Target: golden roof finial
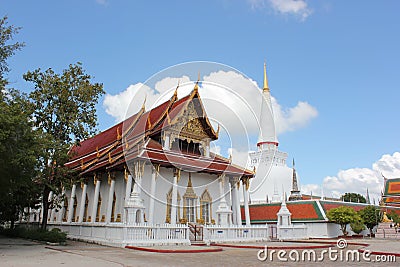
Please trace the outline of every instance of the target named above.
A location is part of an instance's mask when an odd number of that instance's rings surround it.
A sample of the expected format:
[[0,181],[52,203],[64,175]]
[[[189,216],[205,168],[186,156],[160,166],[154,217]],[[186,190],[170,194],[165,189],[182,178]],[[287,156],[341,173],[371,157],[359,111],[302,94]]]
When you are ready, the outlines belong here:
[[152,126],[150,119],[150,113],[148,117],[147,118],[147,122],[149,130]]
[[220,124],[218,124],[218,126],[216,134],[217,138],[219,136],[220,128]]
[[166,115],[168,124],[171,124],[171,120],[169,115],[169,111],[167,108],[167,114]]
[[147,99],[147,95],[146,93],[142,106],[142,110],[145,111],[145,106]]
[[117,127],[117,140],[120,140],[122,137],[119,130],[119,127]]
[[198,73],[198,78],[194,87],[194,91],[195,89],[197,91],[199,89],[198,84],[200,80],[200,70]]
[[266,90],[270,91],[269,90],[267,75],[266,68],[266,64],[264,61],[264,79],[263,88],[264,92]]
[[180,85],[180,80],[178,80],[178,83],[176,89],[175,89],[173,97],[176,98],[177,98],[178,90],[178,89]]

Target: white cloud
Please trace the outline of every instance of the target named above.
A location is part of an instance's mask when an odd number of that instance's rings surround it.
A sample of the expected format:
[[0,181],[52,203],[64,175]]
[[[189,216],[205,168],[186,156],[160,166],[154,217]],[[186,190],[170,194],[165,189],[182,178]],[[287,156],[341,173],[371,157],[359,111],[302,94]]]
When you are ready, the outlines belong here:
[[[258,87],[256,82],[243,76],[237,72],[229,71],[218,71],[204,77],[199,91],[208,116],[214,125],[221,124],[221,129],[228,133],[231,143],[230,147],[237,147],[240,137],[242,141],[243,136],[258,135],[259,131],[259,115],[262,98],[261,91]],[[180,98],[190,93],[194,86],[194,82],[190,81],[189,77],[183,76],[178,78],[174,77],[167,77],[155,83],[155,90],[141,83],[131,85],[124,91],[116,95],[106,94],[103,104],[107,113],[114,117],[118,122],[135,113],[140,109],[145,98],[147,110],[154,106],[163,102],[170,98],[179,81],[178,97]],[[277,134],[281,134],[289,131],[293,131],[306,126],[318,114],[317,109],[305,102],[298,102],[296,106],[289,108],[284,108],[272,97],[272,102],[275,120],[275,125]]]
[[275,122],[276,131],[278,135],[282,133],[296,130],[305,126],[314,118],[318,115],[317,109],[306,102],[299,101],[295,107],[283,109],[276,99],[272,97],[271,99],[273,107]]
[[392,155],[388,154],[384,155],[376,162],[372,164],[372,168],[353,168],[345,170],[340,170],[336,176],[329,176],[324,178],[323,183],[325,196],[329,196],[332,194],[339,196],[347,192],[353,192],[361,194],[365,196],[367,188],[369,190],[371,202],[374,198],[378,201],[381,191],[383,188],[383,179],[382,174],[389,178],[400,177],[400,152],[396,152]]
[[311,16],[312,11],[308,6],[307,2],[303,0],[248,0],[248,2],[254,10],[255,9],[262,9],[266,7],[267,5],[271,7],[274,11],[279,13],[282,14],[287,14],[299,16],[301,20],[305,20],[310,14]]

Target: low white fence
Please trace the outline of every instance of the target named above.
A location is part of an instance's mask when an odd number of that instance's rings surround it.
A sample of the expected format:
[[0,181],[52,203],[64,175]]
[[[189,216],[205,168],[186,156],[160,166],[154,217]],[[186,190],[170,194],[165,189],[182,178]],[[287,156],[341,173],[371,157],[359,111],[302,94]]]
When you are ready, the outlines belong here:
[[302,224],[297,225],[293,224],[292,225],[286,226],[278,226],[277,229],[277,238],[280,240],[293,240],[304,239],[308,238],[307,233],[307,229],[306,225]]
[[209,242],[214,242],[218,243],[223,242],[235,242],[258,241],[265,241],[269,240],[269,229],[268,225],[254,225],[248,226],[236,225],[226,226],[212,225],[204,226],[204,241]]
[[100,223],[77,223],[65,224],[49,223],[47,228],[58,228],[68,233],[68,237],[73,239],[93,242],[105,245],[124,247],[127,245],[138,246],[166,245],[170,244],[183,245],[190,244],[188,229],[187,225],[179,224],[174,225],[168,224],[156,224],[152,225],[148,224],[138,224],[126,225],[122,223],[114,223],[110,224]]

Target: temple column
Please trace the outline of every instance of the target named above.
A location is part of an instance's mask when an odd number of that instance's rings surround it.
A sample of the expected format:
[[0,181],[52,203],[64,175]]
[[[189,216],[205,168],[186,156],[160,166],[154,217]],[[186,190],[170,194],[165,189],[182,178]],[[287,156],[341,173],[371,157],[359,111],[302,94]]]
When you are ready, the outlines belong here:
[[237,181],[234,186],[234,190],[236,191],[236,195],[235,208],[237,212],[236,213],[236,220],[238,225],[242,225],[241,211],[240,204],[240,200],[239,195],[240,191],[239,188],[240,184],[240,180],[237,180]]
[[230,180],[231,184],[231,189],[232,207],[232,212],[233,210],[232,219],[232,223],[237,225],[241,225],[240,212],[240,204],[238,194],[237,184],[238,182],[238,178],[234,178]]
[[174,172],[173,183],[172,192],[171,211],[171,216],[170,223],[172,224],[176,224],[177,222],[177,185],[179,181],[180,175],[180,171],[182,170],[177,169],[176,168]]
[[66,211],[64,209],[64,203],[65,199],[64,194],[65,194],[65,190],[66,189],[62,188],[62,192],[61,195],[63,198],[61,202],[61,208],[58,213],[57,215],[58,219],[57,217],[57,222],[62,223],[63,221],[63,215]]
[[87,184],[85,183],[81,183],[82,192],[81,199],[79,214],[79,218],[78,222],[81,223],[83,222],[83,220],[85,209],[86,200]]
[[149,212],[149,217],[148,221],[151,225],[153,223],[154,219],[154,209],[155,199],[156,185],[156,181],[158,176],[160,165],[157,165],[152,167],[152,173],[151,184],[150,193]]
[[250,226],[250,217],[249,208],[248,197],[249,179],[247,178],[243,178],[245,179],[242,179],[243,188],[244,204],[245,214],[246,226]]
[[98,203],[100,190],[101,181],[95,177],[94,176],[95,190],[93,202],[91,218],[91,222],[96,222],[97,210]]
[[[47,215],[48,221],[51,221],[52,217],[52,215],[53,209],[49,207],[51,206],[49,204],[48,213],[48,217]],[[48,198],[48,201],[51,201],[53,197],[53,193],[54,195],[53,191],[50,191]]]
[[227,204],[225,197],[224,189],[225,183],[225,175],[223,174],[219,177],[220,197],[220,203],[216,212],[218,219],[218,225],[226,226],[231,224],[232,211]]
[[67,222],[70,223],[72,222],[72,218],[74,211],[74,202],[76,195],[76,184],[73,184],[71,191],[71,195],[69,204],[68,209],[69,209],[68,212]]
[[108,203],[106,217],[106,223],[110,223],[111,222],[113,203],[114,192],[115,186],[115,177],[111,176],[111,175],[109,172],[108,183],[110,186],[109,190]]

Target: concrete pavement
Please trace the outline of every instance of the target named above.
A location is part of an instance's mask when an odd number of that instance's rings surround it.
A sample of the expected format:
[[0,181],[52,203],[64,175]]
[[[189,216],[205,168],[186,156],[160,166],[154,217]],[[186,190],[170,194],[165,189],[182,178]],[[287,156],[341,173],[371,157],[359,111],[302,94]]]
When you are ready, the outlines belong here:
[[[194,266],[294,266],[298,267],[311,265],[318,266],[322,265],[327,266],[399,266],[400,258],[394,259],[398,262],[376,262],[374,257],[374,263],[362,261],[356,262],[345,262],[339,260],[333,261],[324,256],[323,263],[319,262],[302,261],[294,262],[290,260],[286,262],[280,261],[275,253],[272,262],[269,258],[264,261],[260,261],[257,257],[261,248],[266,245],[270,248],[274,247],[277,252],[281,247],[288,253],[292,250],[296,250],[301,254],[304,249],[311,248],[322,243],[302,242],[274,242],[241,244],[248,247],[222,247],[223,251],[219,252],[205,253],[158,253],[102,246],[80,242],[68,241],[66,246],[50,246],[36,242],[19,239],[6,238],[0,236],[0,266],[71,266],[75,267],[82,266],[94,266],[98,267],[107,266]],[[400,253],[400,241],[395,241],[368,239],[361,239],[359,240],[350,240],[347,242],[368,243],[370,246],[363,249],[370,249],[371,251]],[[349,244],[347,248],[355,250],[364,248],[363,246]],[[322,251],[327,248],[313,248],[317,255],[320,255]]]

